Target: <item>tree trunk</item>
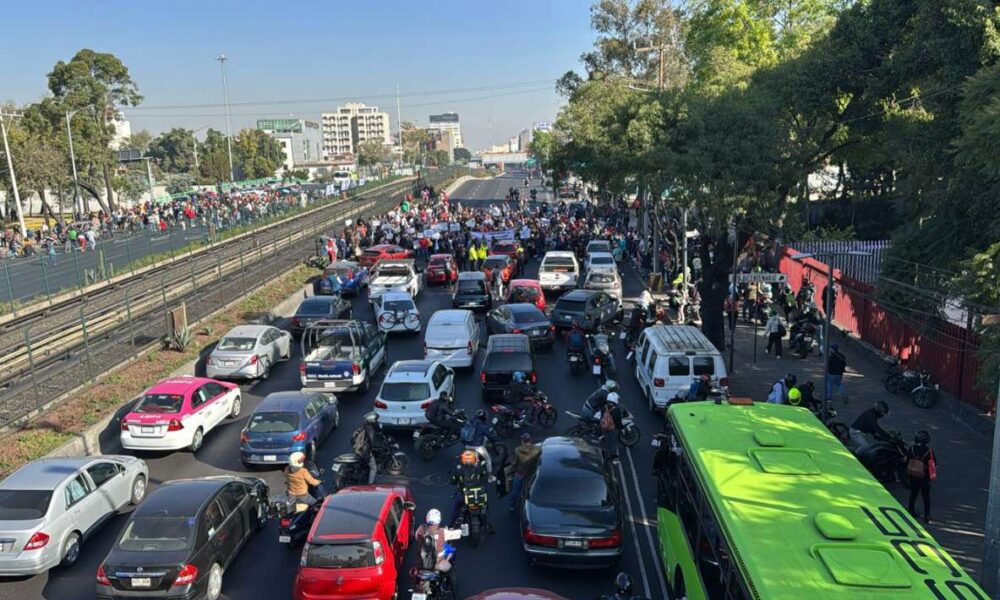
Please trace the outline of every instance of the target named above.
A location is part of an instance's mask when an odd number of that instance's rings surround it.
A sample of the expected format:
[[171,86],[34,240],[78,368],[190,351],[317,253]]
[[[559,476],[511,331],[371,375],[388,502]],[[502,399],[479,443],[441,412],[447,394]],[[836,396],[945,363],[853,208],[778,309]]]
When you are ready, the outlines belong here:
[[52,208],[49,203],[46,195],[45,186],[41,186],[39,193],[40,200],[42,207],[42,213],[44,218],[44,222],[47,227],[51,227],[50,220],[50,216],[54,215]]
[[[94,187],[82,182],[80,184],[80,188],[90,193],[98,203],[99,205],[106,213],[110,214],[108,206]],[[86,207],[90,202],[85,203],[85,213],[91,212]],[[76,207],[74,205],[74,212]]]
[[110,167],[104,164],[103,169],[104,180],[107,192],[107,201],[106,205],[101,204],[106,214],[110,215],[115,206],[115,201],[112,183]]
[[[726,349],[724,304],[728,291],[729,281],[735,252],[744,247],[749,238],[748,234],[738,233],[735,248],[729,241],[728,233],[723,232],[710,244],[702,242],[699,251],[703,266],[701,282],[697,285],[701,296],[701,308],[702,330],[705,335],[721,352]],[[709,255],[709,246],[714,247],[714,261]]]

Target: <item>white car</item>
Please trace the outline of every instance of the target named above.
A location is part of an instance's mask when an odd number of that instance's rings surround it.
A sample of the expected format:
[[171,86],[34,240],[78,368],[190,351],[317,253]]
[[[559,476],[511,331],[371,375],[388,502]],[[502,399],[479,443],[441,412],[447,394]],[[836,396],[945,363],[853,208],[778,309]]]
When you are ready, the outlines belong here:
[[599,252],[612,253],[611,242],[607,240],[592,240],[587,245],[585,253],[589,257],[591,254]]
[[599,269],[589,271],[585,277],[582,289],[604,291],[616,299],[620,305],[623,299],[622,292],[622,279],[616,270],[603,270]]
[[544,291],[567,290],[577,287],[577,280],[580,272],[580,268],[574,253],[570,251],[549,251],[544,256],[539,268],[539,279],[540,285]]
[[442,392],[447,392],[454,397],[455,389],[454,371],[438,361],[416,360],[404,360],[394,363],[385,377],[374,403],[374,411],[383,427],[392,428],[408,428],[427,423],[424,413],[431,401],[438,398]]
[[424,333],[424,357],[428,360],[437,360],[451,368],[470,368],[474,366],[479,346],[480,328],[472,311],[463,309],[437,310],[430,318]]
[[584,268],[588,273],[596,271],[617,271],[617,266],[613,256],[610,252],[595,252],[588,254]]
[[229,331],[218,343],[207,359],[206,364],[206,376],[210,378],[231,378],[254,379],[267,377],[273,365],[291,356],[291,333],[266,325],[238,325]]
[[394,260],[382,260],[378,262],[372,271],[369,286],[369,301],[373,302],[384,293],[393,292],[407,292],[411,297],[416,298],[421,290],[421,278],[417,275],[413,259]]
[[376,322],[380,330],[387,333],[392,332],[419,332],[421,328],[420,315],[411,295],[405,292],[386,292],[374,299],[372,306]]

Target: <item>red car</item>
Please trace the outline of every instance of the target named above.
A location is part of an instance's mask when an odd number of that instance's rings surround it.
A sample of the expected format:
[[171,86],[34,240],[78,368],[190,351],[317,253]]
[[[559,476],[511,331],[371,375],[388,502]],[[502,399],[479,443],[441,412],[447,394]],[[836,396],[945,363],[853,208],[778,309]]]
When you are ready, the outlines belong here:
[[521,246],[520,242],[516,240],[499,240],[494,242],[490,251],[494,255],[505,255],[509,257],[514,264],[515,269],[519,269],[519,262],[520,256],[518,251]]
[[326,498],[315,519],[307,538],[293,586],[292,597],[296,600],[342,600],[353,599],[392,600],[397,595],[397,581],[412,534],[414,505],[409,488],[402,486],[367,485],[347,487]]
[[427,283],[452,283],[457,280],[459,269],[452,255],[448,254],[433,254],[429,258],[425,273]]
[[505,283],[509,282],[515,271],[515,265],[507,255],[489,255],[484,261],[481,270],[487,277],[491,283],[493,280],[493,269],[501,269],[502,280]]
[[505,302],[510,304],[517,291],[523,299],[519,301],[533,303],[537,308],[544,311],[546,307],[546,300],[542,289],[538,280],[528,279],[514,279],[509,282]]
[[363,266],[371,268],[380,260],[385,259],[407,259],[413,257],[413,251],[391,244],[380,244],[364,250],[360,258],[359,263]]
[[567,600],[564,598],[554,593],[539,589],[531,588],[505,588],[488,590],[467,598],[466,600]]

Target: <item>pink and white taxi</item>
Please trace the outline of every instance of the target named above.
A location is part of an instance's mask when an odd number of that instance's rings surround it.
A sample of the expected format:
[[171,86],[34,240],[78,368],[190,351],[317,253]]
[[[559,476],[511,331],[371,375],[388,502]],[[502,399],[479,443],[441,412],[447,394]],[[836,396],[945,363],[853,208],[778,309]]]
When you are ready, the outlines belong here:
[[240,389],[237,384],[198,377],[176,377],[161,381],[143,393],[129,412],[120,422],[120,440],[123,448],[134,450],[177,450],[186,448],[193,452],[197,451],[203,443],[204,435],[228,418],[236,418],[240,414],[242,402]]

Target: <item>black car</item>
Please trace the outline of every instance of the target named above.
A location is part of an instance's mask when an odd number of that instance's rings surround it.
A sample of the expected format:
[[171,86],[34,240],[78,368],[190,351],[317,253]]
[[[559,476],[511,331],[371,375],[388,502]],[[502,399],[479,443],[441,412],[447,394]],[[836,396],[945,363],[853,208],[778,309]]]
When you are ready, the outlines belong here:
[[616,565],[623,553],[623,517],[621,509],[622,490],[610,462],[599,448],[582,438],[570,437],[550,437],[540,445],[541,453],[538,467],[523,488],[519,513],[522,546],[532,564],[569,568],[608,568]]
[[533,304],[516,303],[497,307],[490,311],[486,318],[487,330],[489,334],[523,334],[528,336],[533,347],[551,347],[556,340],[555,328],[545,314]]
[[576,289],[565,293],[558,299],[550,315],[551,322],[558,328],[569,328],[575,320],[585,330],[592,331],[596,329],[598,325],[603,325],[613,321],[619,309],[619,303],[615,298],[606,292],[594,290]]
[[331,296],[315,296],[304,299],[299,305],[291,319],[290,330],[294,337],[299,337],[310,323],[323,319],[351,319],[353,312],[351,302],[338,295]]
[[533,352],[529,337],[523,334],[493,334],[489,338],[481,372],[482,400],[488,402],[502,401],[514,373],[519,371],[524,373],[530,383],[537,383],[537,373],[535,369]]
[[268,516],[268,487],[261,479],[232,476],[220,476],[166,482],[133,511],[122,532],[107,556],[98,568],[96,590],[98,599],[142,598],[197,599],[217,600],[221,592],[223,573],[253,533],[265,526]]
[[452,299],[452,308],[492,308],[493,303],[490,285],[485,275],[481,272],[459,272]]

